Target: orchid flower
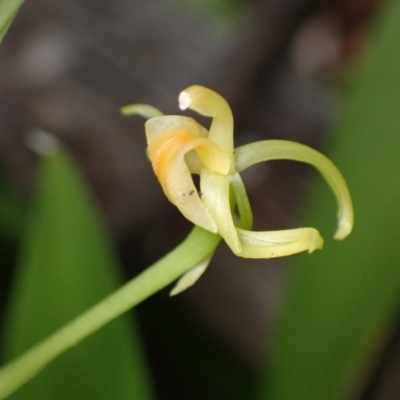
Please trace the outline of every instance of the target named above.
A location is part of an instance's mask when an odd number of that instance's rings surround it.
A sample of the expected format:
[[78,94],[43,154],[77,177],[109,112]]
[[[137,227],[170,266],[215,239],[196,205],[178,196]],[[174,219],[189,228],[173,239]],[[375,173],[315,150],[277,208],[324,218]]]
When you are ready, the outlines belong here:
[[[245,145],[234,149],[232,112],[226,100],[214,91],[195,84],[181,92],[179,96],[179,105],[182,110],[190,109],[213,119],[209,131],[191,117],[172,115],[164,116],[159,110],[147,105],[133,105],[122,108],[124,115],[139,114],[148,118],[145,127],[148,146],[148,154],[154,171],[168,200],[175,205],[187,219],[197,226],[221,236],[236,255],[248,258],[268,258],[286,256],[305,251],[312,252],[323,247],[323,240],[316,229],[309,227],[285,230],[256,232],[251,230],[253,218],[251,208],[240,173],[252,165],[265,161],[282,159],[293,160],[310,164],[319,170],[332,189],[338,204],[338,227],[334,239],[343,239],[351,232],[353,225],[353,208],[351,198],[344,178],[332,162],[319,152],[299,143],[281,140],[265,140]],[[212,255],[185,274],[171,294],[176,294],[194,283],[204,271]],[[196,188],[192,174],[200,175],[200,187]]]

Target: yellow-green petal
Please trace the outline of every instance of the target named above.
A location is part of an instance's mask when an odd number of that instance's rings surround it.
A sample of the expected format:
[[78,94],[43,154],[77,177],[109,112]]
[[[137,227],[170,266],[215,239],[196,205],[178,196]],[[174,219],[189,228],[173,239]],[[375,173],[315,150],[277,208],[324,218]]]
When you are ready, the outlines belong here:
[[182,110],[189,108],[205,116],[213,118],[211,126],[209,130],[208,138],[229,155],[231,162],[231,167],[230,172],[234,171],[234,159],[233,152],[234,148],[233,135],[233,116],[230,107],[224,98],[217,93],[205,87],[198,85],[193,85],[179,94],[179,105]]
[[145,124],[146,137],[150,152],[151,152],[153,147],[157,144],[158,141],[167,136],[174,134],[185,132],[190,134],[196,137],[201,137],[199,125],[195,120],[189,117],[174,115],[169,115],[165,116],[162,116],[149,119]]
[[312,252],[317,249],[321,249],[323,245],[323,240],[317,230],[313,228],[302,228],[287,230],[274,231],[254,232],[237,228],[238,237],[242,245],[242,251],[236,255],[246,258],[271,258],[287,256],[305,251]]
[[327,181],[335,195],[338,205],[338,227],[334,237],[336,239],[343,239],[351,233],[354,221],[353,207],[351,197],[346,182],[342,175],[336,167],[327,157],[315,150],[307,146],[293,142],[277,140],[266,140],[242,146],[236,149],[235,153],[237,171],[242,171],[254,164],[264,161],[283,159],[292,160],[307,163],[317,168]]
[[238,237],[232,216],[229,198],[229,191],[230,181],[229,177],[203,168],[200,175],[200,181],[202,197],[203,202],[217,226],[218,232],[225,240],[234,253],[240,253],[242,247]]
[[217,227],[208,210],[200,199],[192,178],[190,168],[186,163],[189,153],[196,151],[203,166],[227,175],[230,167],[230,157],[214,143],[204,136],[201,126],[191,118],[176,116],[165,116],[148,120],[145,125],[150,157],[155,172],[167,197],[182,213],[188,219],[195,224],[214,233],[217,232]]

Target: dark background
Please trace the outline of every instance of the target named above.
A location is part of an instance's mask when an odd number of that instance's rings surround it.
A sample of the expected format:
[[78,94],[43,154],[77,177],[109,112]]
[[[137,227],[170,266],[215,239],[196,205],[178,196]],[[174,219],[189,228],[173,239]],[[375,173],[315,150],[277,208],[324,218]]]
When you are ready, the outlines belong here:
[[[58,137],[79,163],[104,215],[109,232],[119,251],[126,279],[134,276],[182,240],[191,227],[165,199],[146,158],[143,120],[121,117],[118,109],[125,104],[140,102],[152,104],[167,113],[178,113],[177,94],[191,84],[203,84],[221,93],[231,105],[235,116],[236,144],[271,138],[295,140],[322,149],[340,113],[339,92],[344,93],[350,87],[349,72],[362,53],[365,38],[378,5],[375,0],[270,0],[203,2],[156,0],[67,0],[39,0],[25,3],[0,48],[0,168],[22,199],[21,210],[34,189],[37,157],[26,145],[26,138],[38,127]],[[223,244],[218,251],[208,271],[192,289],[170,300],[165,290],[137,308],[159,399],[222,399],[225,379],[216,382],[204,355],[213,353],[213,361],[226,365],[227,380],[249,391],[272,340],[271,334],[284,294],[285,260],[250,261],[234,258]],[[311,188],[308,182],[309,168],[294,163],[273,162],[252,169],[244,176],[254,210],[257,229],[282,229],[292,227],[302,210],[302,198]],[[384,392],[396,367],[395,358],[389,356],[397,346],[394,340],[364,393],[364,399],[393,399]],[[2,292],[7,295],[18,235],[16,231],[15,242],[10,239],[2,250]]]

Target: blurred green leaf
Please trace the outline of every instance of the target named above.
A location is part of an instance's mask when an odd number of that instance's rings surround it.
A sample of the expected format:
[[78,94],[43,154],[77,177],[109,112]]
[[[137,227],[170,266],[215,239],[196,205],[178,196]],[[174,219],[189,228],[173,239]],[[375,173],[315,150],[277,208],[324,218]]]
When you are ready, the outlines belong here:
[[[346,176],[353,197],[355,208],[355,229],[352,235],[343,242],[326,241],[325,247],[321,252],[297,258],[289,291],[289,297],[275,349],[272,364],[263,385],[259,398],[271,400],[322,400],[351,398],[362,373],[367,374],[370,359],[379,346],[397,315],[400,296],[400,254],[398,250],[398,234],[400,223],[400,155],[400,54],[399,49],[400,27],[400,0],[389,3],[380,21],[378,34],[370,44],[364,71],[357,78],[356,84],[347,105],[345,118],[332,147],[331,157]],[[320,183],[311,202],[306,224],[320,228],[326,235],[333,217],[329,192]]]
[[0,238],[9,241],[15,241],[20,235],[23,225],[23,218],[25,214],[25,208],[20,195],[6,177],[0,172]]
[[16,15],[24,0],[0,0],[0,43]]
[[[118,286],[117,271],[118,265],[90,197],[75,166],[64,152],[59,152],[43,160],[39,175],[40,180],[37,196],[32,208],[23,245],[13,293],[6,332],[6,343],[5,348],[8,358],[17,356],[110,293]],[[114,321],[56,360],[40,374],[9,398],[16,400],[49,399],[65,400],[76,399],[117,400],[130,399],[151,399],[148,381],[143,363],[140,343],[132,321],[123,316]]]

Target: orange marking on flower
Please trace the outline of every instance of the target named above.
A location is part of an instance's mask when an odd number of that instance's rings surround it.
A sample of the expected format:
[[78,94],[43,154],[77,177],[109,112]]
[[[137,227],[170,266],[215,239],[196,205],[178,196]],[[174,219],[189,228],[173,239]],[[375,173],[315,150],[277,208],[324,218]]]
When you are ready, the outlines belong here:
[[167,167],[173,154],[182,146],[192,140],[196,138],[193,134],[186,132],[174,132],[169,135],[163,137],[155,143],[153,145],[149,150],[150,152],[150,157],[154,171],[160,182],[164,187],[165,183],[165,174],[167,170]]

